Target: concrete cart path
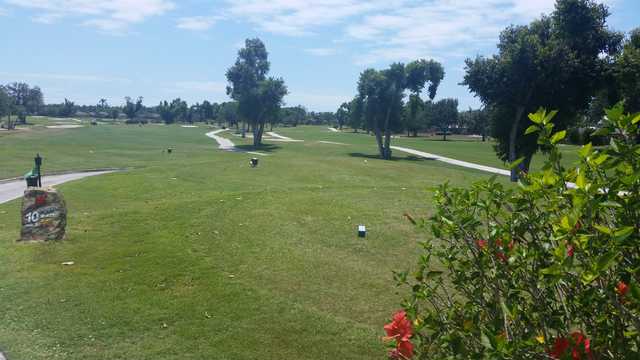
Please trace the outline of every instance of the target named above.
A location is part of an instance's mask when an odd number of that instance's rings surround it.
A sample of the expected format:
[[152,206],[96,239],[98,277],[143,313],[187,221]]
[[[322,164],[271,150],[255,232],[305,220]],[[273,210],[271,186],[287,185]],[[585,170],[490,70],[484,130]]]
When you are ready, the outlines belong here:
[[[115,172],[115,170],[108,170],[106,171],[84,172],[73,173],[58,175],[43,176],[42,181],[43,187],[52,186],[80,179],[87,177],[100,175]],[[0,204],[22,197],[25,189],[26,189],[26,181],[22,179],[12,181],[0,182]],[[1,356],[0,360],[2,360]]]
[[266,134],[274,138],[275,139],[268,139],[271,141],[275,141],[294,142],[302,142],[305,140],[298,140],[283,136],[274,132],[266,132]]
[[492,173],[506,176],[510,176],[510,171],[505,169],[501,169],[477,164],[445,157],[412,149],[408,148],[401,147],[395,146],[391,146],[391,149],[396,150],[418,156],[425,158],[436,160],[451,164],[468,168]]
[[[244,152],[234,146],[236,145],[230,140],[226,138],[216,135],[222,132],[229,130],[227,129],[219,129],[206,133],[205,135],[215,140],[219,145],[219,149],[227,151]],[[268,154],[258,152],[254,152],[248,151],[249,154],[264,156],[268,156]]]

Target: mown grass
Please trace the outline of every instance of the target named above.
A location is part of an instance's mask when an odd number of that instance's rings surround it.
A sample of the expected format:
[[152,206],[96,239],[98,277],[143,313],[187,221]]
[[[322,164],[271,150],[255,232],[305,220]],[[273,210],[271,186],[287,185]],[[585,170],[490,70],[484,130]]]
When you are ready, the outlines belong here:
[[[65,130],[36,129],[0,137],[0,149],[4,156],[0,168],[0,178],[20,174],[31,166],[34,153],[39,151],[45,157],[44,171],[99,167],[134,167],[129,171],[84,179],[59,186],[69,206],[68,240],[44,244],[19,244],[19,200],[0,206],[0,347],[11,360],[68,359],[383,359],[382,326],[399,304],[405,291],[396,289],[391,271],[409,269],[417,261],[418,243],[428,235],[405,221],[401,215],[406,211],[418,217],[430,214],[430,188],[445,181],[464,186],[488,175],[427,160],[399,156],[392,161],[376,160],[372,137],[332,133],[321,127],[275,129],[283,135],[306,140],[301,143],[272,142],[269,153],[254,170],[248,167],[249,154],[218,151],[203,127],[105,125]],[[364,240],[356,237],[356,225],[366,224],[370,233]],[[169,145],[175,149],[171,156],[161,151]],[[341,142],[349,145],[323,144],[319,140]],[[241,145],[251,142],[227,135]],[[61,262],[74,261],[74,266],[61,266]]]
[[[467,136],[455,135],[447,136],[448,141],[443,141],[441,136],[425,136],[415,137],[398,136],[392,140],[392,145],[406,147],[434,154],[492,167],[508,169],[508,165],[498,158],[493,148],[495,143],[491,140],[482,142],[480,138],[472,138]],[[571,145],[561,145],[561,150],[563,157],[563,164],[569,166],[575,163],[578,159],[577,152],[579,147]],[[545,157],[544,153],[539,153],[534,156],[531,166],[531,170],[539,170],[544,163]],[[351,137],[355,136],[364,137],[373,137],[362,132],[356,133],[347,130],[341,134]],[[405,156],[405,154],[396,150],[393,155],[400,156]]]

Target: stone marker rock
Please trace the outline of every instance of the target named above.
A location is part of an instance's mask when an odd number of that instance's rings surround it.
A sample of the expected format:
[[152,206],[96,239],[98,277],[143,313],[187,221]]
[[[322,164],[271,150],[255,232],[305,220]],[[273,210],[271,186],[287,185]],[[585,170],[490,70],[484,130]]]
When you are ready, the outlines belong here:
[[64,238],[67,219],[67,212],[66,205],[62,196],[57,190],[50,188],[45,189],[41,188],[29,187],[24,193],[22,205],[22,222],[21,237],[20,241],[41,241],[60,240]]

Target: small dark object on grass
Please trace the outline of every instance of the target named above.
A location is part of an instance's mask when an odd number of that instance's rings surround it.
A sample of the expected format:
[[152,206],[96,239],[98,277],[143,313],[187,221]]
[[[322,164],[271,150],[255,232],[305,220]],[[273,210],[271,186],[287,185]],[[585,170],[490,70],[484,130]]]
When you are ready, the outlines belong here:
[[167,153],[170,154],[172,153],[173,149],[171,148],[167,148]]
[[258,161],[260,161],[256,158],[251,158],[250,161],[250,165],[253,169],[254,168],[258,166]]
[[359,225],[358,228],[358,237],[362,238],[366,237],[366,227],[363,225]]

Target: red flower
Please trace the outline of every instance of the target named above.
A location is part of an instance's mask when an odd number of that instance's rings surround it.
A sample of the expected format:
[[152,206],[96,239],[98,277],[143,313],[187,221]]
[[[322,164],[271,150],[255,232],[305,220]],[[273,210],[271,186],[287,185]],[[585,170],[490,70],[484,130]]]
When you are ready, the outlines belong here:
[[412,326],[410,321],[406,316],[406,311],[398,311],[393,317],[392,322],[384,326],[387,335],[387,339],[396,339],[396,348],[389,353],[389,357],[395,359],[410,359],[413,355],[413,345],[410,341],[410,337],[412,336]]
[[574,249],[573,245],[568,245],[567,250],[567,256],[569,257],[573,257],[574,253]]
[[479,248],[484,249],[487,247],[488,242],[486,240],[480,239],[475,241],[477,242],[476,243]]
[[548,353],[553,359],[560,359],[564,356],[572,343],[571,352],[571,358],[574,360],[583,360],[583,354],[587,356],[587,359],[593,359],[590,347],[590,341],[582,332],[574,332],[570,334],[571,342],[565,337],[560,337],[556,339],[553,348]]
[[624,297],[628,292],[629,291],[629,287],[625,282],[621,281],[617,284],[616,291],[620,297]]
[[566,352],[569,347],[569,340],[563,337],[558,337],[555,341],[554,345],[552,349],[549,353],[550,356],[555,359],[560,359],[561,356]]
[[402,341],[397,344],[397,350],[402,357],[403,358],[410,359],[413,355],[413,344],[409,341]]
[[411,322],[407,319],[405,311],[399,311],[395,314],[394,314],[392,322],[383,326],[388,338],[396,339],[398,341],[408,341],[412,334],[412,329]]
[[496,255],[496,257],[502,261],[502,262],[506,263],[508,260],[505,254],[501,252],[497,252]]

